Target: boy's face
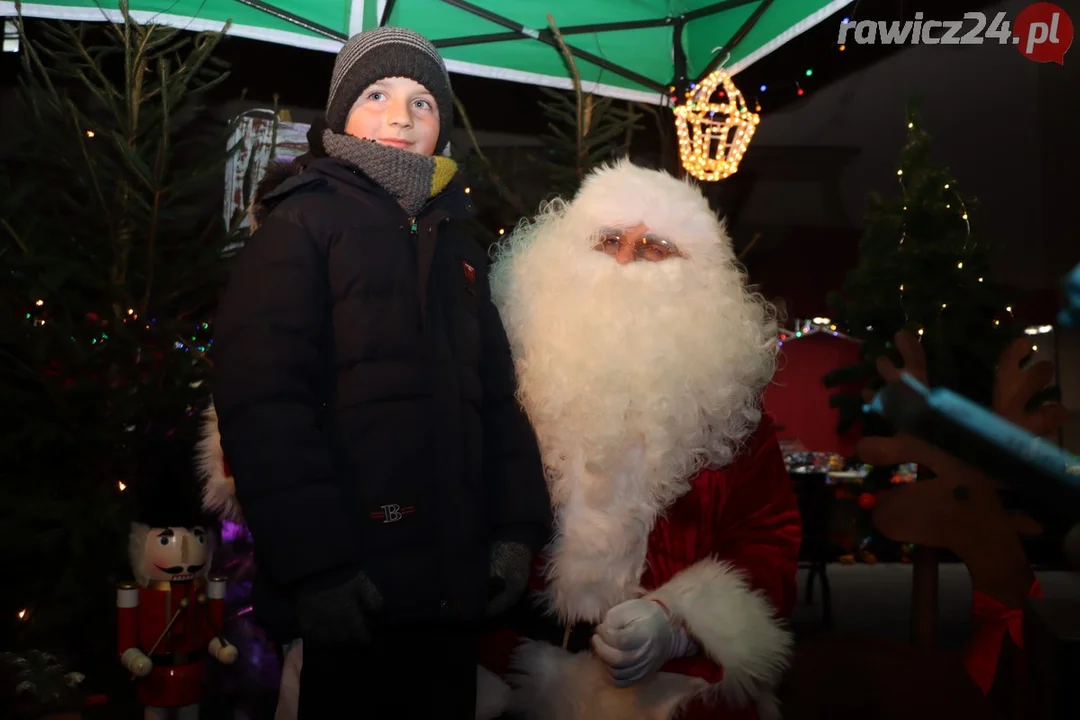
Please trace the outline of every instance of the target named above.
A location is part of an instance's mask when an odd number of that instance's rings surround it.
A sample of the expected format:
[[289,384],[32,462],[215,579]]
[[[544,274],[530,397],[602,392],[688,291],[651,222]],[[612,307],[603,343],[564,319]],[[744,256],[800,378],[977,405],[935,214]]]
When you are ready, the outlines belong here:
[[373,140],[381,144],[428,156],[434,154],[440,131],[439,111],[433,96],[423,85],[409,78],[395,77],[380,80],[367,87],[353,105],[348,116],[345,130],[347,134],[359,138]]

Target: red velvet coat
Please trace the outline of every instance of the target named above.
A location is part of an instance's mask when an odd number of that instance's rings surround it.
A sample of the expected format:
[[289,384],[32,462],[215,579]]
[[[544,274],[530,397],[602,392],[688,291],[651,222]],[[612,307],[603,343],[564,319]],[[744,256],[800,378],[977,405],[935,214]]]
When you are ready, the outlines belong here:
[[[482,662],[504,676],[512,663],[521,691],[517,690],[511,704],[531,717],[544,720],[666,718],[685,706],[687,719],[768,717],[776,714],[774,691],[791,652],[791,637],[782,623],[792,610],[797,596],[796,578],[801,526],[797,504],[770,419],[766,416],[733,463],[721,469],[706,469],[693,479],[690,489],[657,517],[649,535],[637,593],[659,599],[685,626],[703,650],[695,656],[670,661],[655,678],[629,690],[617,690],[608,681],[603,667],[589,652],[573,655],[547,643],[527,643],[519,647],[511,663],[509,654],[519,640],[505,635],[488,639]],[[581,619],[583,608],[598,607],[602,613],[621,600],[618,590],[598,587],[595,576],[580,587],[594,598],[571,609],[572,581],[555,594],[540,576],[537,587],[548,590],[553,608],[562,618]],[[565,519],[562,528],[563,541],[554,543],[554,555],[570,553],[576,557],[554,559],[563,578],[582,566],[582,555],[596,552],[569,548],[570,536]],[[625,556],[611,560],[616,570]]]

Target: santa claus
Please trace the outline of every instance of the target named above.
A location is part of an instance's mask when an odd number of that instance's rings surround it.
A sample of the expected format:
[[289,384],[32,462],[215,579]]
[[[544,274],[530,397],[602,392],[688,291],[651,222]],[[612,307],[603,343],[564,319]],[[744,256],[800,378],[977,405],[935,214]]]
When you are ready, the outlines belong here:
[[524,223],[497,249],[491,287],[515,355],[521,399],[540,441],[557,519],[556,535],[537,568],[534,586],[544,618],[519,619],[518,632],[490,638],[484,664],[500,671],[512,684],[511,712],[539,720],[666,718],[778,717],[774,692],[793,648],[784,620],[794,604],[801,527],[797,507],[771,421],[761,410],[761,394],[774,373],[778,331],[771,306],[748,288],[723,225],[698,189],[667,174],[621,162],[589,175],[572,202],[553,201],[532,222]]

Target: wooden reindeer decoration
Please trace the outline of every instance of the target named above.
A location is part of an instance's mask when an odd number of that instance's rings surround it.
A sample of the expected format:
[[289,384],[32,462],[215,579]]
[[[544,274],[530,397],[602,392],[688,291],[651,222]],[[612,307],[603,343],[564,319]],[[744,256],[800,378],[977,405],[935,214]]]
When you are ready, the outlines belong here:
[[[897,541],[948,549],[963,561],[971,574],[975,630],[965,650],[963,663],[975,684],[988,696],[994,687],[993,699],[1011,716],[1010,708],[1019,710],[1013,687],[1020,667],[1014,665],[1023,646],[1022,609],[1025,599],[1042,595],[1021,542],[1020,535],[1041,533],[1041,527],[1027,515],[1008,513],[1000,498],[1001,483],[925,442],[903,433],[892,437],[865,438],[856,449],[862,459],[877,466],[911,461],[934,472],[933,478],[892,489],[879,495],[873,514],[874,525],[886,536]],[[1053,380],[1054,368],[1047,360],[1022,370],[1021,364],[1031,351],[1031,344],[1022,338],[1010,345],[1000,358],[995,378],[993,409],[998,414],[1038,436],[1054,431],[1065,421],[1066,411],[1061,405],[1047,404],[1029,411],[1030,401]],[[895,337],[904,364],[903,372],[886,358],[878,358],[878,371],[888,383],[897,380],[904,371],[927,384],[926,357],[915,335],[902,332]]]
[[[1019,654],[1022,649],[1021,610],[1024,599],[1040,591],[1020,542],[1020,534],[1040,532],[1038,524],[1025,515],[1008,513],[998,494],[998,482],[919,439],[903,434],[865,439],[856,447],[860,458],[875,465],[914,462],[935,472],[936,477],[883,492],[878,497],[872,518],[882,533],[895,540],[948,548],[963,560],[971,573],[976,629],[963,655],[928,651],[880,638],[826,632],[799,644],[781,693],[785,720],[852,720],[871,717],[881,720],[928,720],[932,718],[964,718],[968,720],[1000,720],[1026,717],[1017,692]],[[1036,435],[1048,434],[1065,422],[1066,411],[1053,403],[1029,410],[1030,401],[1053,377],[1053,365],[1043,361],[1023,370],[1020,365],[1032,349],[1022,338],[1003,352],[995,377],[993,410]],[[876,364],[885,381],[894,381],[904,371],[927,383],[926,359],[916,336],[903,332],[894,338],[904,363],[903,371],[883,357]]]

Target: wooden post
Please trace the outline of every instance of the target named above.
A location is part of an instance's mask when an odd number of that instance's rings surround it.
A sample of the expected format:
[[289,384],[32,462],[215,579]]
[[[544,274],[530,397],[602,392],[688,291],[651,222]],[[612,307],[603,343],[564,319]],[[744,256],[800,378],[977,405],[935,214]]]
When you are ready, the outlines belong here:
[[911,638],[913,646],[923,651],[930,652],[936,650],[938,642],[939,604],[939,559],[937,549],[918,545],[914,550],[913,565],[913,577],[911,601]]
[[[919,545],[914,548],[910,622],[911,642],[914,647],[925,652],[936,651],[938,643],[939,609],[939,554],[936,548]],[[919,464],[916,470],[916,482],[928,480],[937,476],[931,468]]]

